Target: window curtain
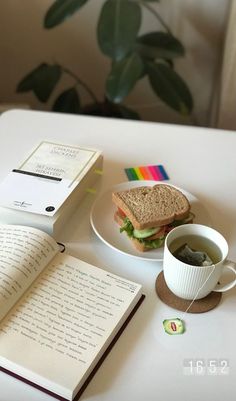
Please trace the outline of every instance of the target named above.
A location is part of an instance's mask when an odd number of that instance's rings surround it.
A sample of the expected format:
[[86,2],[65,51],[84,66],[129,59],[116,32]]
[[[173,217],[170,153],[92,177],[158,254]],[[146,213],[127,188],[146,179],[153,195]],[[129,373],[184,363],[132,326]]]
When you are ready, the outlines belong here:
[[[164,115],[163,122],[186,124],[209,127],[216,127],[217,113],[219,104],[216,89],[219,89],[219,78],[221,73],[223,49],[224,43],[225,33],[227,29],[229,10],[231,6],[231,1],[236,4],[236,0],[162,0],[158,3],[154,3],[157,10],[170,27],[174,35],[181,40],[185,47],[186,51],[185,57],[176,60],[175,65],[177,71],[188,84],[193,96],[194,102],[194,107],[193,112],[189,119],[180,118],[177,114],[173,115],[169,109],[156,100],[156,105],[157,115]],[[150,118],[154,113],[154,109],[150,111]]]
[[223,129],[236,130],[236,0],[231,0],[228,16],[228,21],[225,34],[224,50],[223,54],[222,63],[222,67],[219,82],[218,93],[216,97],[218,99],[218,103],[215,110],[215,124],[213,124],[215,127]]

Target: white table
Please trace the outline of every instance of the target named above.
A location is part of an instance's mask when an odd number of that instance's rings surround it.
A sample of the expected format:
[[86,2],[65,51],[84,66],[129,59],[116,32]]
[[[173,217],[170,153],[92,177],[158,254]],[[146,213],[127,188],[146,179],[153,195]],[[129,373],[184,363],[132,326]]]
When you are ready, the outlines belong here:
[[[89,212],[94,200],[93,195],[88,195],[81,205],[75,216],[62,234],[60,240],[65,242],[69,253],[75,256],[142,284],[146,295],[145,301],[85,391],[81,399],[101,401],[124,401],[128,400],[145,401],[179,401],[183,400],[232,401],[236,393],[236,318],[236,288],[224,294],[221,304],[214,310],[204,314],[187,314],[186,319],[187,332],[181,336],[169,336],[163,331],[162,322],[165,318],[178,317],[181,313],[168,307],[157,298],[155,291],[155,280],[162,267],[161,263],[141,261],[121,254],[109,248],[95,236],[89,224]],[[236,259],[236,133],[209,129],[107,119],[27,111],[10,111],[0,117],[0,179],[4,178],[8,171],[18,165],[24,156],[42,140],[51,140],[70,144],[90,146],[104,150],[104,173],[102,187],[106,189],[112,185],[127,180],[123,168],[151,164],[163,164],[171,178],[171,182],[195,195],[205,206],[216,229],[220,230],[229,242],[231,259]],[[52,398],[0,372],[0,401],[48,401]],[[230,368],[228,375],[184,375],[184,360],[213,360],[217,358],[228,359]]]

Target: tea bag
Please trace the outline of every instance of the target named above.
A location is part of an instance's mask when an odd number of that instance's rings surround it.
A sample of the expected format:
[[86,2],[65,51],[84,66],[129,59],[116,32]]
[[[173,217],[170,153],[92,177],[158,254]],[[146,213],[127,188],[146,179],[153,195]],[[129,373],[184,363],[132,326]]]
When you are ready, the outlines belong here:
[[198,251],[190,248],[190,246],[186,243],[176,250],[173,254],[177,259],[187,264],[197,266],[209,266],[213,264],[213,262],[209,256],[206,252]]

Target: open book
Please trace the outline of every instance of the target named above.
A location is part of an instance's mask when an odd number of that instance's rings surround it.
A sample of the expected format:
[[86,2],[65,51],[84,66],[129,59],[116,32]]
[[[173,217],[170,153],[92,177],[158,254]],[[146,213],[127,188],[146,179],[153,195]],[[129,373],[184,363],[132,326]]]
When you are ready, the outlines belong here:
[[0,225],[0,365],[2,370],[37,387],[62,400],[72,400],[80,394],[94,371],[129,318],[137,308],[143,298],[140,285],[112,274],[68,255],[60,252],[58,244],[47,234],[31,227],[12,225]]

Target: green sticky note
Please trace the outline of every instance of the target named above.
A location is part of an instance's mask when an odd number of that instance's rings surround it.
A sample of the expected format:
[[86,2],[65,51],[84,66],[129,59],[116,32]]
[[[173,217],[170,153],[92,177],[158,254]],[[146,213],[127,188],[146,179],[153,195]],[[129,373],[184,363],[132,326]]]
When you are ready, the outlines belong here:
[[95,194],[97,192],[96,189],[91,188],[87,188],[86,191],[87,192],[93,194]]
[[96,169],[95,168],[94,173],[99,175],[103,175],[103,171],[100,169]]

